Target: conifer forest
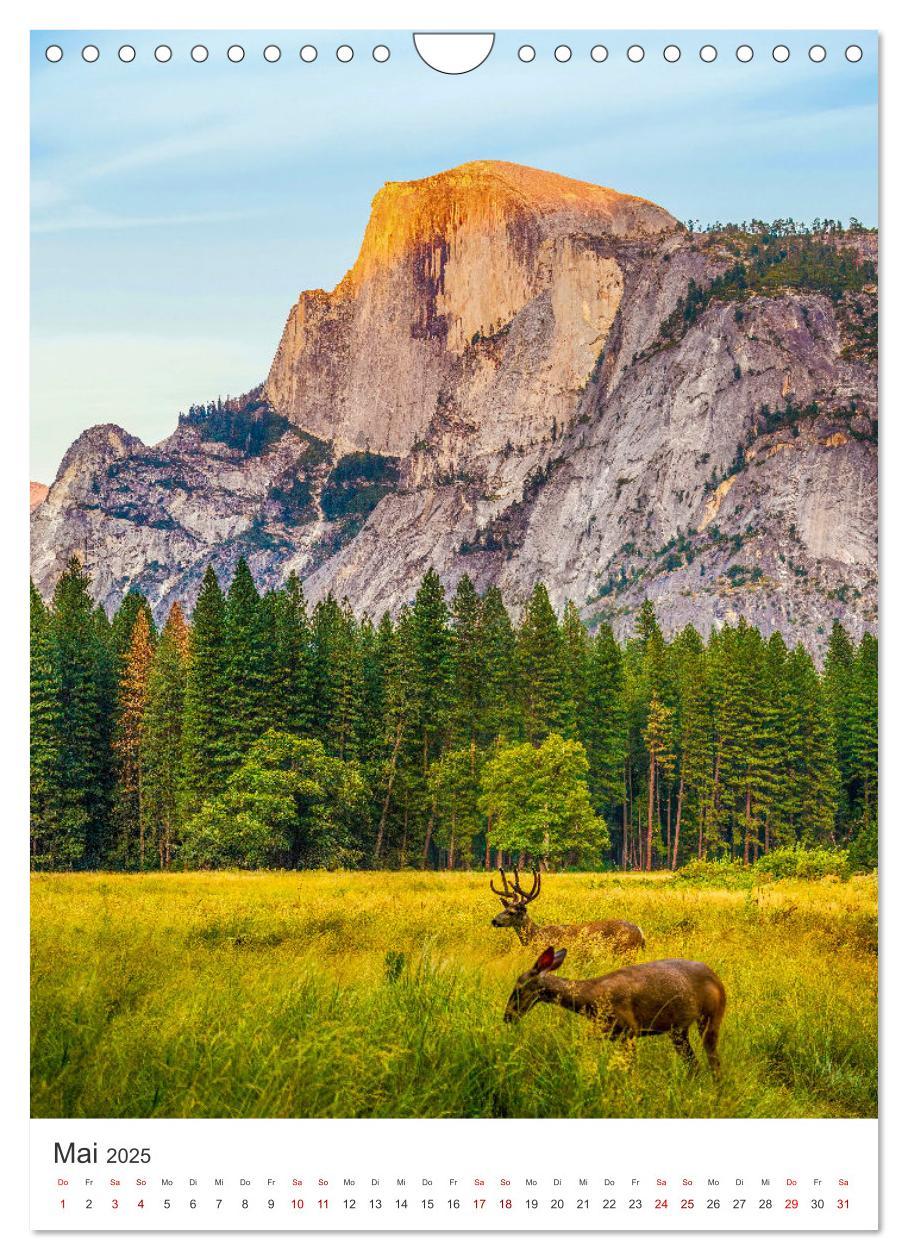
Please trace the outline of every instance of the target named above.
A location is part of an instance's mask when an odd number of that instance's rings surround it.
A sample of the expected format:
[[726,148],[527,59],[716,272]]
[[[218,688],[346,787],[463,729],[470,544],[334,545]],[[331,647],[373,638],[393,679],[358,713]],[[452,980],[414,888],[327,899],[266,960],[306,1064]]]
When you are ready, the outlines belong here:
[[374,621],[330,596],[308,607],[298,577],[261,595],[243,559],[225,591],[209,568],[191,615],[176,602],[159,629],[144,596],[132,589],[110,619],[90,598],[88,571],[73,557],[47,603],[31,592],[31,856],[34,869],[139,871],[238,868],[488,869],[499,866],[636,871],[675,870],[697,859],[755,862],[780,849],[839,851],[853,870],[876,866],[877,822],[877,641],[869,633],[856,643],[834,622],[822,662],[776,633],[767,638],[743,620],[716,628],[705,642],[692,626],[666,638],[648,600],[639,609],[633,636],[619,644],[606,622],[591,630],[571,603],[557,611],[541,583],[513,617],[495,585],[480,593],[466,576],[448,600],[439,574],[427,570],[412,604]]

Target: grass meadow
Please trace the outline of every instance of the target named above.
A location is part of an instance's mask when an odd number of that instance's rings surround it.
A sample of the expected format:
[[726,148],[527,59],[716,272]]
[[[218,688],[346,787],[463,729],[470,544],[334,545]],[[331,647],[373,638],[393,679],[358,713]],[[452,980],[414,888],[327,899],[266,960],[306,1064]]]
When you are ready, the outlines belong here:
[[[853,1117],[876,1115],[876,879],[768,883],[748,889],[703,886],[666,875],[562,874],[547,877],[533,917],[544,924],[617,916],[639,922],[648,940],[644,960],[682,956],[712,965],[726,985],[729,1003],[719,1046],[724,1070],[718,1083],[704,1070],[690,1077],[666,1037],[643,1038],[632,1058],[621,1045],[601,1040],[587,1021],[554,1007],[537,1006],[520,1025],[506,1026],[501,1017],[514,980],[537,954],[489,922],[500,906],[480,873],[239,873],[33,875],[32,881],[32,1115],[40,1117]],[[606,954],[569,951],[560,975],[593,977],[621,964]]]

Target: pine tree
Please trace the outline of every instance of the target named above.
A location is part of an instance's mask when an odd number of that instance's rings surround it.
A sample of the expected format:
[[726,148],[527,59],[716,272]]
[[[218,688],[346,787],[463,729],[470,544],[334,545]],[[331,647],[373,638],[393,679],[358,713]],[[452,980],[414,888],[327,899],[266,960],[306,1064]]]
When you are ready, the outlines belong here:
[[453,628],[452,665],[453,698],[452,729],[453,740],[457,747],[473,749],[475,763],[475,749],[481,735],[486,697],[486,685],[482,647],[481,602],[474,586],[468,575],[464,575],[459,581],[451,606],[451,619]]
[[[674,765],[673,751],[672,716],[670,711],[655,692],[651,696],[644,740],[649,756],[648,801],[645,870],[652,871],[652,859],[655,835],[654,828],[654,813],[657,770],[669,775]],[[656,826],[660,821],[656,815]]]
[[356,760],[359,750],[358,746],[362,725],[362,710],[364,685],[363,666],[358,626],[349,604],[339,605],[332,594],[316,604],[313,615],[314,663],[314,683],[313,696],[316,734],[329,754],[345,760]]
[[485,690],[485,701],[480,718],[480,744],[486,748],[500,738],[510,741],[522,737],[522,728],[517,683],[516,636],[498,587],[493,585],[487,588],[482,598],[479,623],[479,653]]
[[837,822],[840,830],[847,830],[854,812],[850,795],[855,780],[852,715],[854,706],[854,648],[850,638],[839,621],[835,619],[831,629],[824,664],[822,686],[833,727],[840,784],[837,806]]
[[92,867],[101,860],[107,820],[103,812],[107,787],[104,770],[105,750],[99,746],[99,730],[103,733],[101,696],[99,686],[99,651],[96,625],[88,592],[89,580],[78,558],[73,556],[56,585],[52,608],[52,625],[60,674],[60,758],[59,825],[56,851],[60,864],[67,867]]
[[224,706],[227,682],[224,597],[213,569],[209,565],[204,575],[194,612],[189,639],[189,657],[186,674],[184,725],[184,764],[187,808],[194,810],[222,790],[227,778],[229,758],[225,731]]
[[625,756],[627,744],[627,716],[625,708],[621,653],[610,626],[602,622],[592,643],[588,657],[585,686],[579,696],[581,737],[589,760],[589,787],[594,806],[601,814],[625,802]]
[[431,761],[437,758],[446,747],[450,733],[453,673],[453,640],[443,588],[437,573],[431,567],[424,576],[416,595],[411,626],[416,687],[416,723],[422,750],[422,768],[425,775]]
[[576,716],[568,682],[562,634],[545,586],[538,582],[525,606],[517,637],[516,654],[523,723],[527,739],[536,746],[550,733],[556,733],[570,739],[576,731]]
[[146,596],[136,588],[131,588],[123,598],[114,614],[110,624],[110,635],[112,646],[116,656],[118,682],[132,643],[132,638],[136,619],[141,612],[146,616],[152,637],[153,642],[156,637],[154,618],[150,604]]
[[[118,773],[118,814],[120,827],[122,858],[125,866],[136,865],[139,870],[145,869],[145,812],[143,804],[143,765],[141,753],[143,727],[148,694],[149,677],[154,654],[149,617],[141,607],[134,621],[132,638],[121,672],[115,745]],[[132,858],[132,840],[137,840],[136,857]]]
[[62,712],[60,702],[61,677],[59,656],[51,617],[33,583],[30,592],[30,823],[32,860],[35,865],[65,867],[71,864],[73,855],[60,849],[61,737]]
[[273,688],[273,654],[274,632],[268,616],[273,607],[260,598],[245,558],[239,557],[224,606],[224,650],[226,689],[223,706],[226,767],[230,772],[242,763],[249,749],[270,725]]
[[697,631],[689,625],[674,643],[679,676],[679,701],[680,705],[679,730],[680,758],[679,798],[676,813],[676,828],[672,854],[672,869],[677,866],[681,835],[682,816],[685,803],[690,800],[696,822],[697,856],[703,858],[707,814],[713,783],[713,727],[712,700],[704,646]]
[[314,724],[313,697],[313,664],[314,652],[312,628],[300,579],[296,573],[292,573],[284,587],[275,593],[273,617],[274,633],[274,702],[273,723],[277,728],[299,736],[311,734]]
[[181,817],[190,811],[183,808],[183,722],[187,665],[189,660],[189,631],[179,603],[173,603],[150,668],[141,732],[141,768],[144,788],[141,801],[143,834],[156,848],[160,869],[168,868],[181,837]]
[[852,754],[854,795],[859,804],[862,821],[877,819],[878,768],[878,645],[875,637],[866,632],[861,640],[855,659],[854,684],[851,711],[849,744]]

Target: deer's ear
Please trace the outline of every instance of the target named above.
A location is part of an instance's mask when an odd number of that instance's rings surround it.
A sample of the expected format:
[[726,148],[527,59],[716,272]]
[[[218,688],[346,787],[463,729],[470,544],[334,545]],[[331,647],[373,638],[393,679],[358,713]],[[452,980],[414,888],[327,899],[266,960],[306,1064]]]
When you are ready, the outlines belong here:
[[543,952],[537,960],[534,968],[537,972],[541,972],[550,969],[554,963],[555,955],[554,947],[549,946]]
[[566,949],[560,949],[554,953],[554,959],[549,968],[549,970],[554,970],[559,968],[563,962],[566,955]]

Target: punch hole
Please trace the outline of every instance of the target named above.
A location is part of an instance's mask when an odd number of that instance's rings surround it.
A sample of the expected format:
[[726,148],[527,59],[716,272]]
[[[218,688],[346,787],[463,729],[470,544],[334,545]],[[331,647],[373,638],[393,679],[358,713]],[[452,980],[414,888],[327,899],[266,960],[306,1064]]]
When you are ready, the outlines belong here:
[[246,53],[241,45],[231,45],[227,51],[227,58],[233,63],[238,63],[242,61]]
[[315,61],[318,55],[317,50],[313,45],[305,45],[300,50],[300,56],[301,60],[307,63],[311,63]]
[[518,57],[521,62],[528,63],[532,62],[535,58],[536,54],[534,46],[528,45],[522,45],[518,50]]
[[413,34],[414,45],[421,60],[432,69],[445,74],[461,74],[471,72],[483,64],[492,52],[495,38],[494,33],[471,33],[465,32],[431,33],[419,32]]
[[627,50],[627,58],[634,63],[639,63],[644,59],[645,53],[643,48],[639,45],[632,45]]
[[166,45],[158,45],[154,51],[154,57],[158,62],[163,64],[169,62],[172,57],[172,51],[170,47]]
[[561,63],[564,63],[570,60],[572,55],[572,51],[570,47],[566,45],[559,45],[554,51],[554,56],[557,61]]
[[90,63],[94,63],[99,59],[100,55],[99,49],[93,45],[86,45],[82,50],[82,57],[85,62]]
[[819,63],[825,60],[826,56],[826,50],[824,46],[820,45],[814,45],[809,49],[808,54],[811,61],[815,63]]
[[280,60],[281,54],[281,49],[275,45],[267,45],[263,51],[263,58],[270,63],[274,63]]
[[679,47],[675,45],[667,45],[663,51],[663,56],[666,61],[670,63],[675,63],[679,61],[681,57],[681,51]]
[[602,45],[596,45],[591,48],[590,55],[592,60],[597,63],[601,63],[607,60],[608,54],[608,49]]
[[862,58],[863,52],[861,47],[857,45],[851,45],[846,48],[845,53],[846,60],[852,63],[858,63]]
[[379,63],[384,63],[388,61],[390,57],[390,51],[388,47],[384,45],[378,45],[373,48],[372,53],[373,59]]
[[340,45],[336,51],[336,57],[340,62],[345,63],[352,61],[354,54],[353,49],[348,45]]
[[196,45],[191,50],[190,55],[192,60],[197,63],[202,63],[206,61],[209,54],[207,47],[203,45]]
[[129,63],[135,60],[136,54],[135,48],[129,45],[123,45],[118,50],[118,56],[121,61],[125,63]]
[[58,45],[49,45],[45,51],[45,56],[48,61],[52,63],[56,63],[62,60],[63,56],[63,49]]
[[739,61],[745,63],[749,62],[753,59],[754,55],[753,49],[747,45],[740,45],[736,51],[736,56]]
[[779,63],[784,63],[790,58],[790,51],[786,45],[778,45],[773,48],[772,55],[774,60]]
[[713,45],[704,45],[700,50],[699,55],[701,60],[706,63],[711,63],[716,60],[718,55],[717,50]]

